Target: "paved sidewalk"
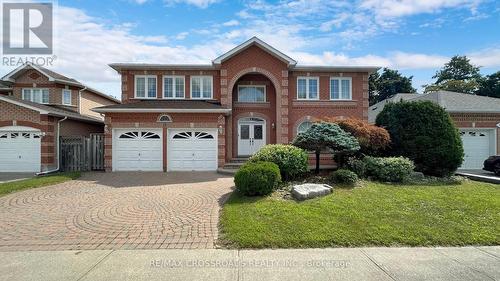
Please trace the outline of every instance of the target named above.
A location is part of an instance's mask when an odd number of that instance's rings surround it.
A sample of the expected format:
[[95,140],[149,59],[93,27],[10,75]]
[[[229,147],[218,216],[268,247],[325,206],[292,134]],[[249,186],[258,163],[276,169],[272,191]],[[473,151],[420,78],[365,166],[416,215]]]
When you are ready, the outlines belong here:
[[346,280],[500,280],[500,246],[490,247],[436,248],[351,248],[276,250],[117,250],[64,251],[0,252],[0,280],[181,280]]

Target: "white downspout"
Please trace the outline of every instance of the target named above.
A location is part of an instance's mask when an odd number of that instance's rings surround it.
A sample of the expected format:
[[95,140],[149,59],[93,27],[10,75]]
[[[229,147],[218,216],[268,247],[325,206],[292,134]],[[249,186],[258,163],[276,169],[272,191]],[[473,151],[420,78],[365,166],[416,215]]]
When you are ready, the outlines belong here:
[[87,89],[86,85],[84,88],[78,91],[78,113],[82,114],[81,113],[81,100],[82,102],[81,96],[83,91],[87,90]]
[[67,116],[62,119],[58,121],[57,125],[56,140],[56,160],[57,158],[56,165],[57,163],[56,169],[54,169],[38,173],[35,175],[43,175],[55,172],[59,170],[60,168],[60,158],[59,160],[60,142],[59,138],[60,132],[60,123],[61,123],[67,119],[68,118]]

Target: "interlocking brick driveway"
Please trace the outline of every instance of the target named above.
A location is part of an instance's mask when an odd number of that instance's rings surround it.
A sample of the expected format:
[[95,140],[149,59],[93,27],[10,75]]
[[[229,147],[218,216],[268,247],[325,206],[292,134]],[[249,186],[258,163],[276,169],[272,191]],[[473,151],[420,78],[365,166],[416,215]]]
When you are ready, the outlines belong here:
[[0,251],[23,250],[64,250],[87,249],[138,249],[161,248],[213,248],[218,232],[217,228],[220,206],[232,190],[233,179],[209,172],[175,173],[86,173],[80,179],[52,186],[28,190],[0,197]]

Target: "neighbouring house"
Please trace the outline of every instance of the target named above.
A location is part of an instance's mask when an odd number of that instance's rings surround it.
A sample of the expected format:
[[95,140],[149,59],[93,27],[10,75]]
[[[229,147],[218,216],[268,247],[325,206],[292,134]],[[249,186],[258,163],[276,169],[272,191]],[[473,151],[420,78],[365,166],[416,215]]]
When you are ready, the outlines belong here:
[[372,105],[369,109],[369,121],[374,123],[377,116],[388,102],[397,102],[403,100],[411,101],[426,100],[431,101],[440,105],[448,112],[458,128],[463,142],[464,152],[464,161],[460,169],[482,169],[484,161],[491,155],[500,154],[500,99],[447,91],[437,91],[426,94],[398,94],[391,98]]
[[298,133],[308,129],[313,121],[326,117],[350,117],[368,120],[368,78],[370,73],[377,71],[378,67],[344,66],[301,66],[293,59],[257,38],[253,37],[205,65],[182,64],[178,65],[164,64],[116,63],[109,65],[121,75],[122,104],[100,107],[93,110],[105,114],[105,166],[107,171],[190,171],[217,170],[227,163],[236,162],[255,153],[258,149],[267,144],[290,143]]
[[77,81],[42,67],[31,64],[25,64],[4,76],[0,81],[0,172],[43,172],[57,169],[59,161],[59,136],[88,136],[92,133],[104,133],[104,117],[90,109],[105,105],[120,104],[119,100],[104,94]]

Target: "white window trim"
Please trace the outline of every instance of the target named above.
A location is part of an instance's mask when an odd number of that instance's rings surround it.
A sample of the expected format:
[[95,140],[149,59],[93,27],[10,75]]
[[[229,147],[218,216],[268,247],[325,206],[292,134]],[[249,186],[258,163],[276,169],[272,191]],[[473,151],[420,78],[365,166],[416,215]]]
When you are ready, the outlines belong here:
[[[213,99],[213,76],[201,75],[197,75],[199,76],[191,76],[190,79],[190,99],[194,99],[203,100]],[[208,78],[206,77],[210,78],[211,82],[211,96],[207,98],[203,97],[203,93],[204,85],[203,82],[202,84],[203,78]],[[192,92],[193,94],[193,78],[200,78],[200,97],[193,97]]]
[[[24,100],[24,92],[25,90],[29,90],[30,92],[30,98],[28,101],[34,102],[37,103],[39,102],[33,101],[33,90],[40,90],[42,94],[42,96],[40,104],[50,104],[50,90],[47,88],[22,88],[21,93],[21,99]],[[43,92],[44,90],[48,91],[48,97],[49,101],[45,103],[44,101],[43,103]]]
[[[330,96],[330,100],[335,101],[351,101],[352,99],[352,77],[330,77],[329,88]],[[343,96],[342,95],[341,88],[342,90],[341,80],[349,80],[349,92],[350,96],[349,99],[341,99],[343,98],[335,99],[333,97],[333,93],[331,90],[331,86],[332,80],[339,80],[339,87],[339,97]]]
[[[185,76],[179,75],[164,75],[162,79],[163,83],[163,89],[162,98],[165,99],[185,99],[185,89],[186,85],[185,80]],[[175,90],[176,86],[175,79],[178,78],[182,78],[183,82],[183,96],[181,97],[176,97],[175,94],[176,96]],[[165,94],[165,87],[164,89],[165,83],[165,79],[168,78],[172,78],[173,81],[172,86],[172,92],[173,96],[171,97],[166,97]]]
[[[62,89],[62,93],[61,98],[62,98],[61,103],[64,105],[70,105],[71,107],[72,103],[72,91],[69,89]],[[64,100],[64,96],[66,92],[69,92],[69,103],[65,103]]]
[[[156,99],[158,95],[158,85],[157,76],[155,75],[135,75],[134,78],[134,98],[139,99]],[[137,79],[139,78],[144,78],[145,80],[145,96],[143,97],[138,97],[137,94]],[[155,96],[153,97],[148,97],[148,78],[154,78],[155,80],[156,87]]]
[[311,125],[315,123],[309,120],[305,120],[301,122],[297,125],[296,135],[297,133],[297,136],[300,132],[299,133],[299,128],[305,123],[311,123]]
[[[313,76],[298,76],[296,82],[297,100],[319,100],[320,98],[320,84],[319,77]],[[310,98],[309,87],[309,80],[316,80],[317,82],[317,97],[315,98]],[[298,84],[299,79],[305,79],[306,81],[306,98],[300,98],[299,95],[299,82]]]
[[[267,98],[266,85],[238,85],[238,102],[245,103],[265,103],[267,102]],[[253,101],[255,102],[241,101],[240,99],[239,92],[241,87],[248,87],[263,88],[264,90],[264,101]]]

